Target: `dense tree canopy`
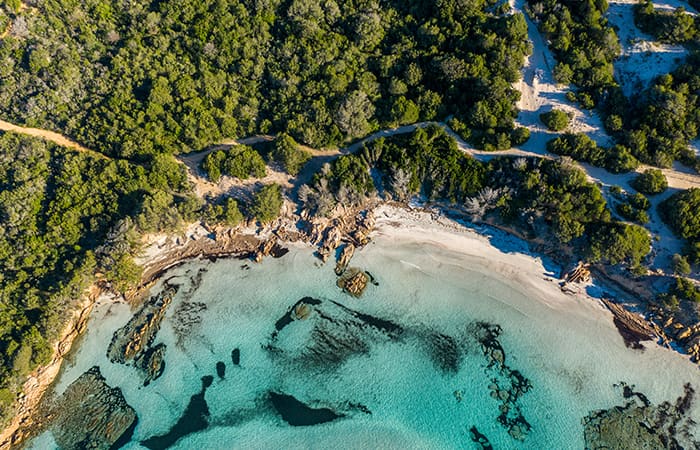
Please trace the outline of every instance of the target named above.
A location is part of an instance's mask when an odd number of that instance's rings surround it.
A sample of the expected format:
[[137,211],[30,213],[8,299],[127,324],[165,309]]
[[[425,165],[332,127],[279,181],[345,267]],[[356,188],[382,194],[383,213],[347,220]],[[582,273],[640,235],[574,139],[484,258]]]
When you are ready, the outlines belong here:
[[38,364],[46,362],[51,355],[50,342],[55,339],[96,271],[104,272],[106,279],[119,287],[139,279],[140,271],[130,258],[129,231],[137,224],[144,230],[160,229],[175,226],[186,218],[188,201],[183,192],[188,188],[183,166],[155,158],[147,165],[134,165],[122,160],[109,160],[61,148],[38,139],[22,137],[8,133],[0,133],[0,306],[0,410],[5,414],[23,377]]
[[73,2],[47,0],[19,13],[5,5],[5,13],[15,24],[0,46],[0,112],[16,121],[60,130],[91,147],[128,158],[141,158],[155,153],[196,151],[221,139],[267,132],[286,132],[301,142],[319,148],[357,137],[383,126],[454,116],[477,145],[509,145],[519,94],[510,84],[519,78],[524,55],[529,51],[526,23],[522,14],[510,14],[508,4],[494,0],[477,0],[467,3],[454,0],[368,2],[364,1],[254,0],[138,0],[118,4],[104,0]]

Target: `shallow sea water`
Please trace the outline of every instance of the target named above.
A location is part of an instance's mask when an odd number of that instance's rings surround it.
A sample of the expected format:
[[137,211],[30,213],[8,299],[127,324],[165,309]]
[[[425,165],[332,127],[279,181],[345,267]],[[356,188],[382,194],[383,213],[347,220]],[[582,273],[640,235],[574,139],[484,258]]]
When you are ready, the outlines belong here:
[[[516,266],[494,273],[480,256],[468,255],[438,245],[393,239],[385,234],[357,253],[350,264],[367,270],[378,280],[357,300],[338,290],[332,263],[321,266],[308,247],[295,247],[281,259],[268,258],[260,264],[232,259],[209,262],[193,261],[168,273],[160,283],[181,284],[153,344],[167,343],[164,374],[144,388],[138,370],[129,365],[110,363],[105,353],[115,330],[127,323],[133,313],[126,304],[103,301],[93,312],[87,335],[63,370],[55,389],[59,393],[88,368],[98,364],[110,387],[120,387],[127,402],[137,411],[139,421],[127,449],[144,448],[144,440],[168,433],[182,416],[192,396],[202,391],[202,376],[213,375],[213,382],[203,395],[209,410],[207,429],[180,437],[170,449],[268,448],[418,448],[425,449],[476,448],[468,431],[474,426],[498,449],[571,449],[584,448],[582,418],[592,411],[624,404],[618,382],[629,383],[655,403],[678,398],[686,381],[700,389],[700,371],[679,355],[652,345],[643,352],[627,349],[608,315],[594,300],[539,292],[515,277]],[[513,438],[498,419],[503,402],[490,395],[494,378],[502,388],[517,370],[532,386],[509,405],[509,418],[521,417],[532,427],[522,440]],[[270,392],[290,395],[312,408],[327,408],[344,417],[314,426],[291,426],[270,401]],[[498,325],[502,331],[496,338],[505,355],[505,365],[491,364],[481,345],[485,324]],[[277,330],[276,323],[304,296],[320,300],[306,320],[296,320]],[[32,448],[56,447],[49,430],[33,441]],[[185,318],[183,305],[206,304],[206,308]],[[232,364],[231,351],[240,348],[240,365]],[[225,377],[217,376],[216,362],[225,363]],[[691,413],[700,421],[697,403]],[[194,285],[199,272],[202,283]]]

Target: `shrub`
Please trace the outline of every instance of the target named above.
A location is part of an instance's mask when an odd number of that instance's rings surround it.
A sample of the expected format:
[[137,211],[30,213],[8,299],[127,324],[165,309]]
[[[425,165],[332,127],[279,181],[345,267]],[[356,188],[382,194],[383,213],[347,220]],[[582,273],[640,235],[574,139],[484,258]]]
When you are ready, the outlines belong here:
[[666,178],[661,170],[657,169],[647,169],[633,180],[632,185],[634,188],[640,192],[651,195],[662,193],[667,189],[668,183]]
[[266,170],[266,165],[260,154],[250,147],[241,145],[237,145],[225,150],[214,151],[208,154],[202,163],[201,166],[211,181],[216,182],[220,179],[221,175],[226,175],[241,179],[246,179],[251,177],[261,178],[265,176]]
[[651,246],[651,239],[647,230],[640,226],[621,223],[601,223],[592,231],[590,239],[590,252],[593,260],[612,264],[627,263],[630,267],[635,267],[639,266],[643,258],[649,253]]
[[672,268],[673,272],[677,275],[688,275],[691,271],[691,267],[687,259],[683,256],[678,254],[674,254],[672,261]]
[[511,141],[513,145],[521,145],[528,141],[530,137],[530,130],[525,127],[516,127],[511,134]]
[[700,189],[696,188],[691,189],[679,192],[670,197],[660,205],[660,209],[663,219],[677,235],[683,238],[691,240],[696,240],[700,238]]
[[264,186],[255,196],[251,208],[252,215],[258,219],[262,223],[266,223],[271,221],[278,217],[283,203],[282,190],[280,185],[276,184],[270,184]]
[[561,110],[553,109],[554,110],[544,113],[540,114],[540,118],[549,130],[556,131],[561,131],[568,127],[572,116]]
[[291,176],[296,176],[307,161],[311,158],[311,153],[301,148],[293,138],[284,132],[278,136],[274,143],[274,147],[271,155],[272,159],[280,163]]

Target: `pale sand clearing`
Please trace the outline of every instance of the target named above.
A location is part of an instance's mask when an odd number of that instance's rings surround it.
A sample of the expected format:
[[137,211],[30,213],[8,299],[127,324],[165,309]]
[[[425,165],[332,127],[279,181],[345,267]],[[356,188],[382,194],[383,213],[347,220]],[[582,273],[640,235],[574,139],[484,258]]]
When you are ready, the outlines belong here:
[[[673,71],[687,54],[687,49],[680,45],[663,44],[655,41],[653,37],[641,31],[635,26],[633,8],[639,2],[636,0],[612,0],[609,4],[607,17],[611,25],[615,27],[622,50],[620,58],[614,62],[616,77],[621,84],[624,92],[628,96],[639,92],[648,86],[650,82],[658,76]],[[675,1],[664,3],[654,2],[656,9],[673,9],[683,5],[689,10],[689,4]],[[670,3],[674,4],[673,8]]]

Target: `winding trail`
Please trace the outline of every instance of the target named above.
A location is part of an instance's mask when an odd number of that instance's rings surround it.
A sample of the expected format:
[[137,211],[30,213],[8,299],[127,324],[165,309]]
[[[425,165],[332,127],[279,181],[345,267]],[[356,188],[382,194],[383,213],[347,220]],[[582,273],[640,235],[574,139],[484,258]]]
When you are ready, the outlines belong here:
[[54,143],[60,146],[70,148],[77,151],[89,154],[97,158],[106,159],[110,159],[109,157],[99,152],[87,148],[61,134],[51,131],[43,129],[19,126],[3,120],[0,120],[0,131],[4,131],[17,133],[40,138]]

